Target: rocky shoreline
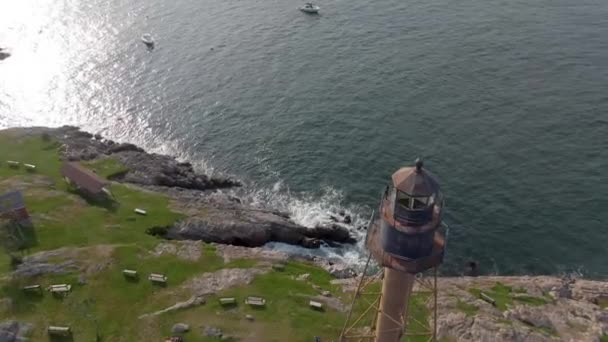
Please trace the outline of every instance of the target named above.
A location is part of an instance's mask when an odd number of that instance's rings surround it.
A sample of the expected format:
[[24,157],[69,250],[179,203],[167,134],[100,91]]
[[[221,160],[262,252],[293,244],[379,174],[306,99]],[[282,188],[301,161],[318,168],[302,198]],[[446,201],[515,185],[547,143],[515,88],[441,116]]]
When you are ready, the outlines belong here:
[[210,176],[197,172],[189,162],[181,162],[170,156],[150,153],[135,145],[127,143],[118,143],[96,134],[87,133],[74,126],[65,126],[57,128],[36,127],[22,128],[12,128],[7,131],[17,137],[38,136],[55,139],[61,144],[60,153],[62,159],[72,161],[91,161],[106,158],[114,158],[126,167],[126,171],[112,176],[112,180],[119,183],[132,184],[153,191],[164,193],[172,199],[173,209],[184,214],[186,218],[169,227],[161,227],[159,234],[168,239],[181,240],[195,240],[249,247],[259,247],[271,242],[280,242],[310,248],[318,248],[323,245],[336,246],[355,243],[356,239],[351,234],[351,218],[347,215],[336,215],[331,224],[309,228],[294,223],[286,213],[252,207],[246,204],[239,198],[225,194],[218,190],[242,187],[242,182],[233,178],[217,176]]

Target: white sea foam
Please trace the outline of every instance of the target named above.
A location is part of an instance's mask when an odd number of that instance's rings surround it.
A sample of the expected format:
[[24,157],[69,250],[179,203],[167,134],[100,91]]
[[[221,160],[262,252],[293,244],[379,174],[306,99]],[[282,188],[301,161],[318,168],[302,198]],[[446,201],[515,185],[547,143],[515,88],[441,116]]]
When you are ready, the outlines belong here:
[[[286,212],[294,222],[305,227],[312,228],[320,225],[339,224],[348,228],[353,236],[357,239],[357,243],[353,245],[343,245],[339,247],[322,246],[318,249],[311,249],[279,243],[269,243],[267,247],[309,257],[315,256],[355,266],[360,265],[364,262],[365,254],[363,243],[365,232],[371,211],[368,207],[345,203],[343,192],[329,186],[322,187],[319,196],[311,193],[292,193],[283,181],[278,181],[270,187],[258,186],[250,186],[245,189],[230,190],[231,194],[237,196],[246,203],[255,207]],[[347,216],[351,216],[351,224],[335,223],[331,216],[339,219]]]

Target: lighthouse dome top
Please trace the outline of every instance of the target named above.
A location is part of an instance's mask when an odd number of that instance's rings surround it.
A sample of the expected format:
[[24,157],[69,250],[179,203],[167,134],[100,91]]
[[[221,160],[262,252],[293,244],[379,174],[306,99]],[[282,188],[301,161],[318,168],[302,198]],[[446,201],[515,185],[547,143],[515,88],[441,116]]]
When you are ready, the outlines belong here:
[[414,167],[403,167],[396,171],[392,176],[393,186],[400,191],[405,193],[413,197],[427,197],[440,192],[439,182],[436,176],[424,168],[423,160],[417,159]]

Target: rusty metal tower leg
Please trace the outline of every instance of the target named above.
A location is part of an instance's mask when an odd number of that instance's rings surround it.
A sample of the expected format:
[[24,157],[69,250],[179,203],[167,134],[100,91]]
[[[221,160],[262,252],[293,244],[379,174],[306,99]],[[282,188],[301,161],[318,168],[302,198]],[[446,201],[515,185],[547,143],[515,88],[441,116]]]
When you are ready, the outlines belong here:
[[394,270],[389,268],[385,268],[382,292],[383,297],[377,319],[376,342],[393,342],[398,341],[403,333],[406,321],[405,316],[412,288],[415,280],[415,276],[411,274]]

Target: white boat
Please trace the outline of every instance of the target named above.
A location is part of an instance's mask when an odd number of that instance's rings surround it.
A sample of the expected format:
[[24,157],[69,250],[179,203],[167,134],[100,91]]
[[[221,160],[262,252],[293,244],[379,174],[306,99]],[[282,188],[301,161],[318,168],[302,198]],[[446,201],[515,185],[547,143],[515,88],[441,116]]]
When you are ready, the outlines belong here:
[[315,14],[319,12],[320,8],[320,7],[309,2],[304,5],[305,6],[299,7],[299,10],[303,11],[303,12]]
[[154,44],[154,40],[153,40],[151,35],[147,33],[145,34],[143,34],[141,38],[142,42],[148,46],[153,46]]

